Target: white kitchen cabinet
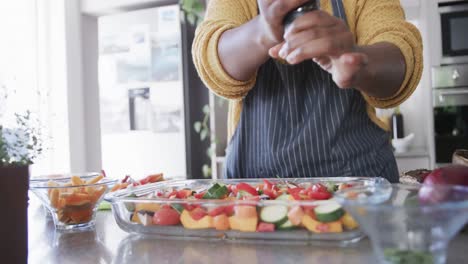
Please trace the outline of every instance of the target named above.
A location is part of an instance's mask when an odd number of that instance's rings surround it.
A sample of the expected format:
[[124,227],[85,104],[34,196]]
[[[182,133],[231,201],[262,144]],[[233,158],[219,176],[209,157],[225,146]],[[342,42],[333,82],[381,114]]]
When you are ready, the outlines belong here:
[[426,149],[422,148],[414,148],[404,153],[395,153],[395,157],[397,162],[398,168],[400,173],[405,172],[410,170],[421,169],[429,169],[431,166],[431,162],[429,154]]

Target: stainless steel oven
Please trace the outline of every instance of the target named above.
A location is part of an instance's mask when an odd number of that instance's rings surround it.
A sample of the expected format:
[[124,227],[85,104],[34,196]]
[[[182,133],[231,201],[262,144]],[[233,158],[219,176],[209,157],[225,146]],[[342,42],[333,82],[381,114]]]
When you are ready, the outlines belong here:
[[455,149],[463,148],[468,149],[468,64],[451,65],[432,68],[432,76],[434,116],[435,142],[436,162],[438,164],[451,162],[452,155]]
[[442,1],[438,3],[440,16],[442,44],[442,64],[449,64],[468,63],[468,1]]

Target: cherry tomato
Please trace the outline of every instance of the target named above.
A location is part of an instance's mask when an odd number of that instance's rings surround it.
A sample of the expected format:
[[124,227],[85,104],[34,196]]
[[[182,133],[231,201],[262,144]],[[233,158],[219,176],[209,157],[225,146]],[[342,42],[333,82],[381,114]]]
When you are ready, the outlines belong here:
[[158,225],[176,225],[180,223],[180,217],[179,213],[175,210],[171,208],[166,207],[162,207],[161,209],[155,212],[152,221],[153,219],[153,224]]

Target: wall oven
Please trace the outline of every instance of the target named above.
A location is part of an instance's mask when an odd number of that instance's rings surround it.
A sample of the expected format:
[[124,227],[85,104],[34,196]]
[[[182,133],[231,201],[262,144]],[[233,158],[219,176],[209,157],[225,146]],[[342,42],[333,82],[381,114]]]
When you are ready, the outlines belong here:
[[442,64],[447,64],[468,63],[468,1],[445,1],[438,4],[438,8],[440,16],[441,25],[442,49]]
[[435,132],[435,142],[436,164],[450,163],[454,151],[461,148],[468,149],[468,64],[457,64],[438,67],[433,67],[432,72],[433,100],[433,104]]

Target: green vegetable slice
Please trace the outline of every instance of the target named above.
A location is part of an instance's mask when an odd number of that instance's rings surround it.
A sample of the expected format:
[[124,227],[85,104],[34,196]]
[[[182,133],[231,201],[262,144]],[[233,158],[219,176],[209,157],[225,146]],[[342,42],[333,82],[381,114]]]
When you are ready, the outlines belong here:
[[345,213],[341,206],[336,202],[334,201],[328,201],[328,202],[322,205],[317,206],[314,210],[317,220],[321,222],[331,222],[339,220]]
[[269,205],[271,206],[266,206],[262,208],[261,207],[260,215],[260,219],[264,222],[268,223],[272,223],[278,226],[279,226],[288,221],[288,215],[287,217],[288,210],[287,206],[281,205]]

